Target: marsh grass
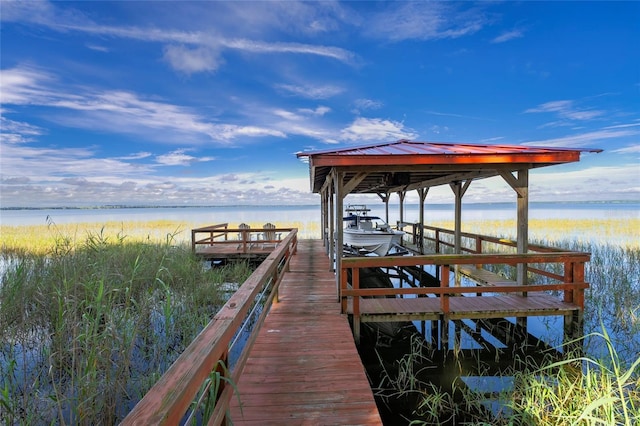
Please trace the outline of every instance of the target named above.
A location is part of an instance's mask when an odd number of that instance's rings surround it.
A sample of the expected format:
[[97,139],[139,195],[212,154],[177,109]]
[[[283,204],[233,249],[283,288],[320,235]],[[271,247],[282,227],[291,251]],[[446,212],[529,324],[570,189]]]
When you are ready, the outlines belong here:
[[[54,223],[49,216],[45,225],[34,225],[12,226],[0,225],[0,251],[6,255],[14,253],[18,255],[25,252],[44,255],[69,246],[74,241],[81,240],[97,233],[111,241],[118,240],[121,236],[126,236],[126,241],[151,242],[161,240],[170,232],[174,244],[190,244],[191,230],[203,226],[213,225],[213,223],[196,223],[164,220],[154,221],[124,221],[120,222],[59,224]],[[275,221],[276,228],[298,228],[298,238],[320,238],[320,225],[315,222],[300,222],[282,223]],[[247,224],[253,229],[262,229],[265,223],[251,222]],[[229,228],[237,228],[239,223],[229,222]]]
[[[570,348],[576,342],[568,342],[566,347],[558,348],[566,355],[562,361],[550,358],[540,361],[525,360],[524,367],[506,369],[500,377],[513,385],[491,395],[476,392],[465,386],[455,386],[447,390],[419,378],[417,366],[409,366],[409,362],[420,362],[422,353],[415,349],[396,363],[397,371],[387,372],[380,391],[397,395],[405,391],[408,397],[414,399],[417,392],[421,395],[414,408],[412,424],[456,424],[464,418],[469,424],[483,424],[483,417],[474,417],[480,406],[490,407],[496,416],[489,424],[530,425],[640,425],[640,247],[633,245],[621,246],[584,240],[557,240],[552,244],[546,241],[533,241],[536,243],[564,248],[568,250],[591,253],[591,261],[585,265],[586,280],[591,286],[585,292],[585,335],[581,340],[584,355],[571,353]],[[548,330],[550,336],[539,336],[549,343],[558,333],[551,326]],[[545,282],[544,277],[532,277],[532,282]],[[506,267],[500,272],[508,276],[512,271]],[[415,378],[406,378],[411,374],[416,374]]]
[[4,234],[0,291],[0,367],[2,371],[0,387],[0,422],[8,424],[39,424],[52,422],[60,424],[113,424],[124,416],[210,320],[226,299],[229,282],[241,283],[251,274],[248,264],[233,264],[223,268],[207,269],[192,254],[188,245],[175,243],[174,234],[167,234],[161,239],[149,236],[130,240],[121,229],[114,233],[105,230],[87,231],[84,238],[78,238],[79,230],[68,236],[59,227],[49,226],[45,250],[16,247],[5,251]]
[[608,357],[578,356],[570,356],[564,360],[545,365],[533,371],[519,372],[515,374],[515,387],[512,391],[502,394],[504,405],[510,409],[509,419],[511,424],[566,425],[636,425],[640,420],[640,355],[632,362],[621,360],[605,329],[600,333],[591,333],[590,339],[601,339],[608,350]]
[[[122,417],[152,385],[217,310],[227,293],[219,289],[222,282],[242,282],[250,272],[248,265],[208,271],[188,253],[189,229],[204,225],[170,221],[94,224],[0,227],[1,260],[0,265],[0,369],[0,421],[10,424],[67,423],[81,424],[113,423]],[[591,288],[586,291],[584,356],[567,359],[567,367],[579,363],[587,374],[577,376],[571,368],[558,369],[553,360],[545,365],[533,365],[526,371],[506,372],[515,385],[500,395],[502,410],[491,424],[638,424],[640,334],[640,219],[608,220],[531,220],[530,236],[540,243],[593,253],[585,269]],[[415,407],[416,424],[438,424],[458,418],[488,402],[486,397],[463,386],[447,393],[419,378],[422,371],[412,363],[423,360],[420,353],[401,359],[397,364],[400,374],[384,383],[390,393],[400,394],[406,390],[421,397]],[[499,237],[514,238],[507,230],[515,230],[515,221],[465,222],[463,231],[492,235],[498,230],[507,232]],[[299,227],[301,238],[320,238],[319,223],[276,224],[278,227]],[[470,424],[484,424],[482,417],[471,418]],[[452,221],[432,224],[451,229]],[[250,223],[251,228],[261,228],[263,223]],[[211,376],[214,386],[221,379]]]
[[[640,218],[609,218],[605,219],[530,219],[528,224],[530,241],[543,241],[550,245],[556,245],[560,242],[568,240],[583,243],[598,243],[630,248],[640,248]],[[493,235],[501,237],[515,239],[517,225],[515,220],[475,220],[473,221],[463,221],[461,231],[485,235]],[[454,221],[434,221],[428,225],[450,229],[454,229]]]

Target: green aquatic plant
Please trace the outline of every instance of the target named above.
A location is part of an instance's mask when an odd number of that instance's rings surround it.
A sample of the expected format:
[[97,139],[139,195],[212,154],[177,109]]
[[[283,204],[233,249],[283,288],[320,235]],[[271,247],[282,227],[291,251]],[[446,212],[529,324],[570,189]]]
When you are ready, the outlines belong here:
[[176,243],[170,234],[160,240],[131,240],[123,235],[111,235],[101,230],[82,239],[58,237],[60,246],[50,248],[46,253],[23,251],[2,252],[3,267],[0,277],[0,365],[2,380],[0,386],[0,422],[11,424],[39,424],[53,420],[60,424],[116,424],[188,345],[229,296],[230,283],[242,283],[252,272],[248,264],[209,268],[192,254],[189,245]]
[[512,409],[510,419],[511,424],[568,425],[636,425],[640,419],[640,356],[630,363],[620,358],[604,327],[602,333],[592,333],[590,338],[601,338],[608,348],[608,357],[578,356],[570,356],[566,359],[545,365],[536,370],[517,374],[515,390],[503,394],[505,405]]

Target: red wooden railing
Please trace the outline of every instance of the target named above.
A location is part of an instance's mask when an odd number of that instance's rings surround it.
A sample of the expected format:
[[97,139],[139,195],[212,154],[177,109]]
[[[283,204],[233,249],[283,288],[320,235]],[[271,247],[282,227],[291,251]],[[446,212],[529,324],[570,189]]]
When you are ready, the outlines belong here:
[[[123,421],[121,425],[175,425],[195,419],[202,424],[218,425],[224,422],[233,392],[233,384],[238,382],[252,345],[273,301],[277,301],[278,287],[291,259],[297,248],[297,229],[290,229],[288,233],[251,275],[231,297],[203,330],[185,350],[160,379],[145,395]],[[264,308],[250,330],[250,334],[231,370],[227,369],[229,348],[235,335],[242,329],[256,299],[261,293],[265,296]],[[205,410],[201,407],[203,396],[212,391],[204,384],[217,382],[209,379],[213,374],[217,376],[219,387],[215,392],[213,406]],[[211,232],[209,243],[214,243],[215,238],[228,232],[238,232],[227,228],[225,224],[199,229],[203,232]],[[204,412],[210,412],[209,418],[202,418]]]
[[[449,304],[449,297],[471,294],[479,296],[483,293],[502,294],[519,294],[525,296],[530,293],[539,292],[559,291],[563,293],[563,301],[574,304],[582,311],[584,307],[584,290],[589,287],[585,280],[585,263],[590,260],[590,253],[572,252],[557,248],[539,245],[529,245],[529,254],[515,254],[516,242],[511,240],[469,233],[462,233],[463,243],[468,243],[461,247],[462,254],[452,254],[454,247],[453,237],[455,231],[426,225],[421,230],[419,224],[413,225],[413,231],[407,235],[416,247],[421,238],[432,243],[432,248],[435,254],[410,256],[365,257],[350,257],[342,259],[341,283],[339,287],[342,313],[346,313],[350,301],[354,320],[354,332],[359,328],[360,306],[360,299],[364,297],[397,297],[438,296],[440,304],[439,314],[446,315],[450,313]],[[361,288],[359,276],[361,268],[390,268],[404,266],[432,266],[440,283],[438,287]],[[454,274],[456,285],[452,286],[450,277],[452,271],[456,271],[458,266],[473,265],[479,269],[506,265],[514,267],[523,264],[528,276],[522,284],[501,284],[466,286],[459,286],[459,274]],[[527,284],[536,280],[536,276],[545,277],[550,281],[544,284]],[[348,276],[352,276],[349,287]]]
[[[191,232],[191,239],[192,251],[196,254],[200,252],[202,248],[211,247],[234,246],[234,250],[244,254],[251,252],[253,248],[268,245],[271,247],[275,246],[283,239],[279,236],[285,235],[290,232],[292,228],[229,228],[227,223],[213,225],[194,229]],[[265,239],[265,235],[271,236]]]

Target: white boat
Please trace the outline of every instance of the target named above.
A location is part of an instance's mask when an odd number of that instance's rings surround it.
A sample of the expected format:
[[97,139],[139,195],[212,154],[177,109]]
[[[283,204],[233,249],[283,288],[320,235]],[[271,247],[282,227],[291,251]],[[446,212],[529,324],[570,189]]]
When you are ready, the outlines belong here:
[[400,245],[404,232],[391,229],[393,228],[380,218],[375,216],[370,216],[367,214],[370,210],[364,205],[349,205],[346,210],[348,215],[343,218],[346,224],[343,230],[343,243],[352,247],[365,250],[376,254],[379,256],[385,256],[393,245]]

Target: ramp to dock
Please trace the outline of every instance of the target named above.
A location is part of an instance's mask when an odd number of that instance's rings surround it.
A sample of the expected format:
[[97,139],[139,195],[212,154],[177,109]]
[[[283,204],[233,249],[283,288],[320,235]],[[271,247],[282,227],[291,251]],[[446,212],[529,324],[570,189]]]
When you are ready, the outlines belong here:
[[231,403],[231,421],[236,425],[337,424],[378,425],[382,424],[366,374],[359,357],[347,316],[341,314],[336,292],[335,275],[329,271],[329,260],[325,253],[321,240],[299,240],[297,254],[291,259],[290,272],[286,273],[280,286],[280,302],[274,303],[260,331],[238,384],[241,408],[235,394]]

